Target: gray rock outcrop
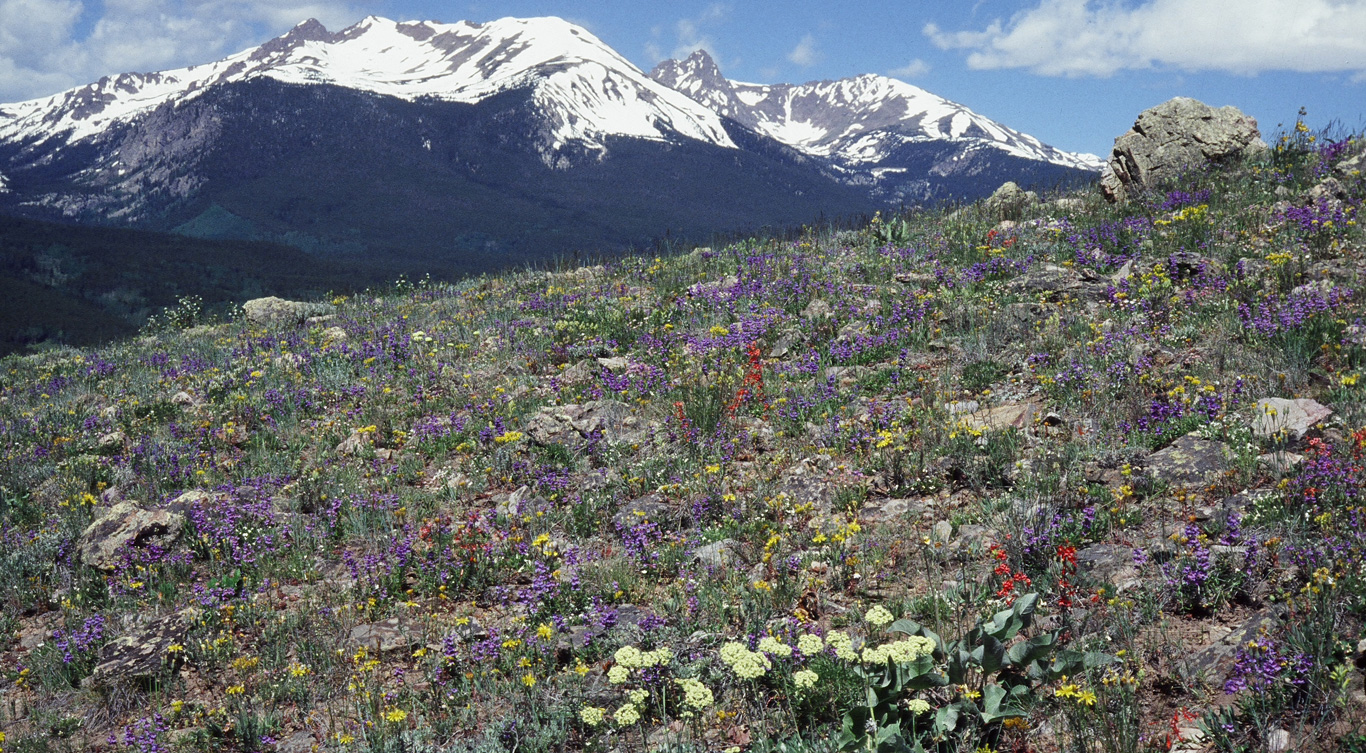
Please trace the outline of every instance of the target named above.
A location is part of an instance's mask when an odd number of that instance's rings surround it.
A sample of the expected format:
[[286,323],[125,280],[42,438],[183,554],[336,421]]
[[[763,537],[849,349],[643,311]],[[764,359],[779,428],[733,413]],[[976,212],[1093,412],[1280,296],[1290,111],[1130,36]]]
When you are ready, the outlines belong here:
[[99,661],[87,683],[91,685],[107,685],[119,682],[146,682],[154,680],[165,669],[179,663],[184,657],[184,643],[200,614],[197,608],[189,607],[159,618],[140,629],[112,641],[101,648]]
[[615,400],[603,399],[582,404],[569,404],[542,408],[526,423],[525,432],[533,443],[543,446],[558,443],[570,447],[579,447],[596,435],[607,443],[640,442],[648,436],[648,423],[634,414],[630,406]]
[[1107,171],[1100,184],[1108,200],[1120,203],[1136,190],[1154,187],[1158,182],[1176,177],[1185,170],[1237,157],[1250,148],[1263,147],[1256,121],[1232,106],[1215,109],[1195,99],[1177,97],[1141,113],[1131,130],[1116,139]]
[[1190,486],[1208,483],[1228,469],[1228,448],[1224,443],[1201,438],[1193,433],[1179,438],[1167,447],[1150,455],[1144,462],[1147,472],[1156,479],[1178,486]]
[[185,518],[180,513],[163,509],[144,510],[129,502],[120,502],[104,511],[83,532],[78,545],[80,558],[84,564],[103,570],[115,570],[121,562],[125,548],[152,545],[164,548],[169,546],[181,531]]

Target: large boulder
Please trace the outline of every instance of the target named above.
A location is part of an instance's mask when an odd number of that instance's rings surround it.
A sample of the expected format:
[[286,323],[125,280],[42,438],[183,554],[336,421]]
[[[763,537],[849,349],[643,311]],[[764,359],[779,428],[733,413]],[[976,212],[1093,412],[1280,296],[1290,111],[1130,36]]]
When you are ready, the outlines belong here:
[[1011,181],[1003,184],[985,201],[985,206],[989,213],[1000,220],[1017,221],[1021,219],[1025,210],[1039,202],[1038,195],[1032,191],[1024,191],[1016,182]]
[[1154,187],[1158,182],[1176,177],[1186,170],[1238,157],[1247,149],[1262,146],[1256,121],[1232,106],[1215,109],[1195,99],[1179,97],[1163,103],[1140,114],[1131,130],[1116,139],[1107,171],[1101,182],[1102,190],[1110,201],[1125,201],[1135,190]]
[[129,502],[120,502],[102,512],[84,531],[78,543],[80,560],[88,566],[109,571],[115,570],[122,561],[124,551],[129,548],[155,546],[165,549],[176,539],[184,524],[184,516],[178,512],[165,509],[143,509]]
[[243,304],[244,317],[251,323],[269,326],[299,326],[311,317],[323,316],[335,313],[335,306],[328,304],[291,301],[272,296],[250,300]]

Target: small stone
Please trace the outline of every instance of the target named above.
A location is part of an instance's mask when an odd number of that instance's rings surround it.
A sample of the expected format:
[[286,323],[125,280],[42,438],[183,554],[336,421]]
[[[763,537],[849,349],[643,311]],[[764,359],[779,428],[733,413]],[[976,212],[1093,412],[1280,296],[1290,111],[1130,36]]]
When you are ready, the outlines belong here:
[[1178,751],[1182,753],[1198,753],[1204,750],[1207,735],[1200,727],[1178,727],[1176,739],[1172,742],[1171,749],[1174,752]]
[[893,277],[896,282],[909,285],[916,285],[924,287],[932,286],[938,284],[938,279],[934,274],[914,272],[896,272]]
[[1002,431],[1012,428],[1022,430],[1031,426],[1038,411],[1038,405],[1034,403],[1014,403],[976,411],[961,418],[958,422],[967,428],[983,432],[992,431]]
[[314,749],[316,745],[316,739],[313,732],[304,730],[306,731],[296,731],[279,743],[276,749],[279,753],[311,753]]
[[797,343],[798,339],[796,335],[792,334],[786,334],[774,343],[768,354],[770,358],[782,358],[788,355],[793,345]]
[[349,633],[349,641],[357,646],[381,653],[387,653],[404,648],[409,644],[409,630],[397,616],[378,622],[354,626]]
[[101,436],[97,442],[97,448],[101,453],[116,452],[123,449],[127,441],[127,436],[121,429],[109,432]]
[[1283,475],[1303,463],[1305,457],[1299,454],[1281,451],[1258,456],[1257,463],[1259,467],[1273,474]]
[[523,485],[495,504],[495,511],[498,515],[506,517],[515,517],[519,515],[530,513],[533,509],[546,506],[547,501],[533,493],[528,485]]
[[1271,606],[1260,611],[1212,643],[1187,654],[1185,673],[1191,677],[1202,677],[1214,687],[1222,687],[1234,663],[1236,652],[1264,631],[1275,631],[1285,611],[1279,606]]
[[1006,286],[1009,291],[1033,298],[1040,297],[1051,302],[1056,302],[1068,297],[1097,300],[1107,296],[1110,280],[1088,269],[1077,270],[1053,264],[1045,263],[1035,265],[1023,274],[1011,280]]
[[1268,732],[1266,746],[1268,753],[1281,753],[1291,749],[1291,737],[1289,731],[1281,728],[1277,728]]
[[948,542],[952,536],[953,530],[952,524],[946,520],[942,520],[935,523],[931,530],[931,536],[932,540],[940,542]]
[[719,280],[707,281],[694,284],[689,289],[689,295],[693,297],[702,297],[710,295],[715,295],[732,288],[740,283],[737,275],[729,275]]
[[451,467],[443,467],[437,471],[428,479],[424,485],[428,489],[452,491],[457,492],[468,487],[471,483],[466,475]]
[[810,320],[827,318],[831,316],[833,312],[829,304],[821,299],[813,299],[805,308],[802,313],[803,317]]
[[727,538],[699,547],[693,551],[692,556],[694,561],[706,567],[722,568],[731,566],[739,561],[738,551],[740,545],[736,540]]
[[837,486],[823,475],[819,470],[804,462],[792,465],[783,471],[775,485],[775,492],[786,496],[790,503],[798,505],[813,504],[815,509],[823,514],[830,512],[837,494]]
[[1133,550],[1129,547],[1116,544],[1095,544],[1076,552],[1078,571],[1096,581],[1106,584],[1118,590],[1126,590],[1138,584],[1138,571],[1134,563]]
[[373,433],[362,429],[354,429],[348,437],[336,446],[335,450],[337,454],[347,456],[358,454],[363,449],[367,447],[373,446]]
[[1020,302],[1008,304],[1002,309],[1002,318],[1005,323],[1017,328],[1032,328],[1049,317],[1049,309],[1044,305],[1036,303]]
[[954,416],[973,413],[980,409],[980,402],[973,400],[951,402],[946,406],[950,416]]
[[1255,436],[1262,438],[1290,438],[1297,441],[1301,439],[1316,425],[1325,420],[1333,414],[1332,410],[1309,398],[1292,399],[1267,397],[1259,399],[1254,407],[1251,428]]
[[886,522],[909,516],[917,517],[930,509],[931,505],[926,499],[886,499],[879,506],[869,509],[868,517],[873,520],[881,522]]
[[1035,192],[1022,190],[1019,185],[1012,181],[1008,181],[1000,186],[992,195],[985,200],[984,205],[988,212],[999,219],[1009,221],[1019,221],[1026,209],[1038,203],[1039,199]]
[[627,502],[612,520],[616,525],[624,529],[648,522],[658,523],[669,517],[672,510],[663,495],[657,494],[652,494]]
[[984,544],[989,541],[999,538],[996,531],[983,525],[973,524],[964,524],[958,528],[957,532],[960,545],[967,547]]
[[198,404],[193,396],[186,391],[178,391],[171,399],[172,404],[184,407],[196,407]]
[[1086,206],[1085,199],[1077,197],[1061,197],[1051,202],[1052,206],[1063,213],[1084,210]]

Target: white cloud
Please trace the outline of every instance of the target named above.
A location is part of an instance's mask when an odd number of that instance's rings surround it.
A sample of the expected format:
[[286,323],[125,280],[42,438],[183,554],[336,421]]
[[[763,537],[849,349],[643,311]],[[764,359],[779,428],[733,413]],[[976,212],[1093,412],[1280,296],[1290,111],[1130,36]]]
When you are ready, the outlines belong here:
[[822,56],[816,48],[816,42],[813,34],[806,34],[787,56],[788,61],[802,67],[812,66],[820,60]]
[[[647,55],[653,60],[663,60],[667,56],[674,59],[683,59],[698,50],[706,50],[720,65],[721,57],[713,40],[706,29],[724,20],[730,12],[730,6],[723,3],[712,3],[702,10],[696,17],[680,19],[673,24],[673,41],[665,41],[665,28],[658,26],[652,27],[652,39],[646,42],[644,48]],[[665,53],[666,46],[670,48],[670,52]]]
[[910,61],[907,65],[888,71],[889,76],[900,78],[914,78],[927,74],[931,67],[921,59],[917,58]]
[[121,72],[142,72],[203,63],[254,46],[306,19],[316,18],[334,31],[356,21],[365,13],[346,0],[111,0],[87,5],[77,0],[0,0],[0,102],[42,96]]
[[968,66],[977,69],[1023,68],[1045,76],[1107,76],[1122,70],[1172,68],[1188,71],[1219,71],[1245,75],[1274,70],[1305,72],[1366,72],[1366,0],[1144,0],[1136,5],[1085,0],[1041,0],[1038,6],[1015,14],[1006,22],[996,20],[981,31],[945,31],[930,22],[922,32],[940,49],[968,49]]

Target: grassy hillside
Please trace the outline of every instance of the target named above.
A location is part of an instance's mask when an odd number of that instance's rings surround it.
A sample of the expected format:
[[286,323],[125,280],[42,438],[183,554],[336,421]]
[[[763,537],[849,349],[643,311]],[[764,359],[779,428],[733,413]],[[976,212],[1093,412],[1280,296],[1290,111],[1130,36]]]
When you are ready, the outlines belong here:
[[1366,508],[1366,380],[1360,139],[1336,143],[1298,129],[1271,151],[1112,206],[1090,190],[1028,206],[1009,220],[983,206],[878,219],[858,232],[820,232],[558,272],[530,271],[335,300],[337,315],[316,325],[267,327],[242,321],[0,361],[0,746],[5,752],[85,750],[892,751],[1366,750]]
[[83,227],[0,215],[0,354],[15,352],[29,346],[45,344],[92,345],[130,334],[168,308],[178,308],[182,298],[197,297],[204,314],[219,313],[247,298],[269,295],[321,295],[330,290],[349,291],[376,280],[372,273],[313,257],[293,247],[260,242],[198,239],[170,234],[99,227]]

